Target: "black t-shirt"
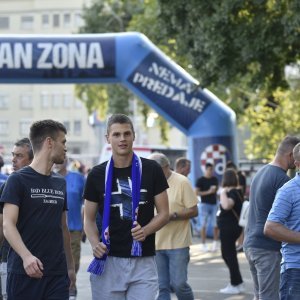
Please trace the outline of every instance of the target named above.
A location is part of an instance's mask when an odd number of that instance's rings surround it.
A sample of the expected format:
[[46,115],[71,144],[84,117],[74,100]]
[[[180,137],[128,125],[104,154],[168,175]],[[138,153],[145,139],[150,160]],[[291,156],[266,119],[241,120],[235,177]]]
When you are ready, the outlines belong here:
[[[200,191],[204,192],[209,190],[211,186],[215,186],[218,187],[218,179],[215,177],[208,178],[204,176],[203,176],[197,179],[196,186]],[[217,192],[215,192],[215,193],[207,195],[201,196],[201,202],[203,203],[212,204],[216,204],[217,202]]]
[[[38,174],[35,170],[28,166],[10,175],[5,185],[1,198],[1,202],[16,204],[19,208],[19,214],[17,224],[17,228],[25,245],[33,255],[40,259],[44,268],[43,275],[62,275],[67,273],[67,268],[66,259],[64,251],[62,225],[62,217],[63,211],[67,209],[66,190],[66,184],[64,179],[61,175],[53,173],[49,176]],[[18,254],[11,248],[8,258],[8,271],[17,274],[26,274],[24,269],[22,260]]]
[[[132,196],[130,187],[131,185],[131,166],[126,168],[114,168],[113,173],[110,219],[109,231],[110,235],[110,250],[109,255],[119,257],[131,257],[132,235],[131,236],[132,220]],[[168,188],[167,181],[160,166],[155,161],[141,158],[142,164],[142,171],[141,190],[138,214],[138,222],[142,227],[150,222],[154,216],[154,197]],[[94,167],[89,174],[87,178],[84,194],[84,198],[88,200],[99,204],[99,212],[102,217],[103,215],[105,184],[105,170],[107,161]],[[142,256],[151,256],[155,255],[155,233],[148,236],[142,244]]]
[[224,210],[220,204],[220,212],[217,221],[219,227],[226,227],[239,226],[237,217],[234,214],[232,210],[234,210],[235,211],[237,216],[239,217],[241,212],[243,197],[240,189],[231,189],[228,193],[227,191],[227,196],[233,200],[234,201],[234,205],[232,209],[228,210]]

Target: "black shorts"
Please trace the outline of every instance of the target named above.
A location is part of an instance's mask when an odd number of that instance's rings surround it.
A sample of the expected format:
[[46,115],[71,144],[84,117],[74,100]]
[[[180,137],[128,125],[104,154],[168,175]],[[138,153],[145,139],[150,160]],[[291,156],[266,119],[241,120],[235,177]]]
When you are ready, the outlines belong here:
[[7,282],[7,293],[8,299],[15,300],[22,300],[26,299],[31,300],[69,300],[69,289],[70,281],[67,275],[49,276],[44,276],[40,279],[31,278],[30,276],[20,274],[8,273]]

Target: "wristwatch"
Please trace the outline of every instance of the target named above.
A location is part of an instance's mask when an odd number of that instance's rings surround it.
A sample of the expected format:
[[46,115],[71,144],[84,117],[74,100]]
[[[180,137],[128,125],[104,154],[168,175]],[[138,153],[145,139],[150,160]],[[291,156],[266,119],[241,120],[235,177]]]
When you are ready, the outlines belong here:
[[176,212],[175,211],[172,215],[172,219],[174,220],[178,219],[178,213]]

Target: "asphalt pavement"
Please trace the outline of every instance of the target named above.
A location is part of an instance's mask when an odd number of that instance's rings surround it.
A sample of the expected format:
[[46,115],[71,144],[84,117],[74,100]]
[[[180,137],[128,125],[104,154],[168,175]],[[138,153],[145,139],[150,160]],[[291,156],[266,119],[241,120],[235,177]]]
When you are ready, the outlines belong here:
[[[188,280],[194,292],[195,300],[253,300],[252,287],[253,287],[250,273],[247,261],[243,252],[238,255],[242,276],[245,284],[246,292],[238,295],[228,295],[220,294],[219,290],[227,285],[229,281],[229,274],[228,269],[223,261],[220,251],[204,253],[200,251],[200,239],[197,237],[193,237],[193,244],[190,249],[191,259],[189,266]],[[84,245],[82,242],[82,250],[80,270],[77,275],[77,283],[78,293],[77,300],[87,300],[91,299],[91,294],[89,278],[89,273],[86,271],[88,266],[92,259],[91,248],[88,241]],[[173,293],[172,293],[172,300],[178,299]]]

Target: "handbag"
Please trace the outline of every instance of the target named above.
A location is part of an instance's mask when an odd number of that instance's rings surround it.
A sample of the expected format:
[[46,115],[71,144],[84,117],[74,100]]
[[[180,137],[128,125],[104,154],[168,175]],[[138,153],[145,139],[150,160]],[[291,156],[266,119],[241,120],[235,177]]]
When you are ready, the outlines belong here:
[[241,203],[242,201],[242,206],[240,214],[240,216],[239,217],[233,207],[232,210],[232,211],[238,222],[238,225],[242,227],[245,227],[247,225],[249,212],[249,202],[248,200],[244,200],[244,202],[240,197]]
[[249,202],[248,200],[244,200],[243,202],[241,211],[239,219],[239,226],[243,227],[247,227],[246,226],[248,222],[249,210]]

